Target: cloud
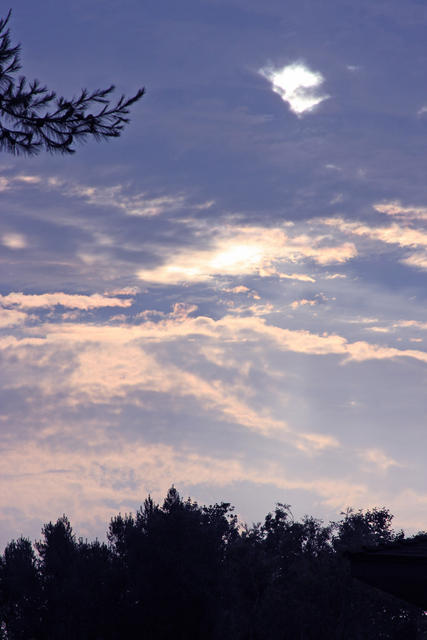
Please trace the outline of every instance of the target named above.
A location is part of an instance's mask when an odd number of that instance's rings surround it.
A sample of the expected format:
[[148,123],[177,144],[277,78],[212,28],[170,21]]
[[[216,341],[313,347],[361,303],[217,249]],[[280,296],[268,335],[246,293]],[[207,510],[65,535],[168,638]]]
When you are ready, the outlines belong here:
[[43,179],[41,176],[33,175],[19,174],[14,176],[9,177],[3,176],[0,177],[0,192],[9,190],[14,188],[16,184],[24,184],[33,185],[43,183]]
[[363,460],[377,468],[379,471],[384,472],[388,471],[392,467],[399,467],[404,466],[392,458],[386,455],[381,449],[375,448],[371,448],[363,451],[360,454]]
[[416,252],[411,255],[407,257],[402,259],[401,262],[411,267],[417,268],[423,270],[427,270],[427,252]]
[[105,297],[106,296],[128,295],[129,295],[133,296],[139,294],[137,293],[141,293],[141,289],[139,287],[133,286],[128,286],[126,287],[119,288],[104,292]]
[[237,293],[235,294],[244,293],[249,294],[250,290],[248,287],[241,285],[230,288],[225,288],[224,291],[232,293]]
[[27,242],[25,236],[18,233],[10,233],[4,233],[1,237],[1,241],[3,245],[11,249],[22,249],[27,247]]
[[415,328],[423,330],[427,330],[427,322],[423,322],[414,320],[402,320],[393,324],[393,327]]
[[211,380],[174,363],[173,358],[169,359],[166,368],[164,362],[154,354],[148,353],[138,341],[121,342],[119,350],[114,342],[102,338],[97,341],[91,341],[75,354],[77,365],[67,381],[73,393],[94,403],[103,403],[115,398],[128,398],[134,390],[153,391],[158,394],[170,394],[177,397],[193,397],[206,410],[220,412],[221,419],[233,422],[261,434],[285,433],[289,430],[286,422],[272,417],[268,411],[256,411],[244,399],[245,395],[237,382],[233,385],[217,379]]
[[348,318],[344,320],[347,324],[370,324],[374,323],[379,322],[378,318],[374,317],[365,317],[358,316],[354,317]]
[[[231,315],[227,315],[217,320],[201,315],[195,317],[187,315],[197,308],[193,305],[183,305],[177,304],[172,313],[156,322],[148,320],[137,325],[113,326],[99,324],[71,323],[64,324],[46,323],[41,326],[46,337],[39,344],[71,344],[75,343],[102,344],[123,348],[126,344],[148,340],[150,344],[168,342],[186,337],[203,339],[210,338],[230,343],[255,342],[263,339],[286,351],[315,355],[336,355],[343,356],[346,362],[408,357],[427,363],[427,353],[422,351],[383,346],[362,341],[349,342],[346,338],[337,334],[320,334],[300,329],[288,329],[267,323],[266,319],[255,315],[242,317]],[[122,376],[117,378],[117,385],[121,385]],[[156,311],[159,316],[165,315]]]
[[272,66],[268,66],[259,70],[259,73],[271,82],[273,91],[279,95],[284,101],[288,103],[291,110],[299,116],[311,111],[319,104],[331,96],[324,94],[319,94],[318,90],[324,82],[324,76],[319,72],[313,71],[301,62],[295,62],[280,68],[276,68]]
[[10,187],[10,180],[3,176],[0,176],[0,192],[2,192],[7,191]]
[[340,444],[336,438],[332,436],[326,434],[314,433],[306,433],[302,434],[296,447],[305,452],[311,453],[324,450],[325,449],[336,448],[340,446]]
[[[345,340],[338,336],[318,336],[307,332],[285,330],[269,325],[259,316],[240,318],[228,315],[218,321],[204,316],[191,316],[198,308],[189,304],[176,304],[170,314],[159,313],[159,321],[147,320],[139,324],[127,325],[46,322],[28,327],[26,335],[6,336],[0,340],[3,362],[8,364],[9,373],[6,388],[38,387],[45,398],[61,396],[61,405],[71,407],[94,405],[103,406],[118,402],[130,406],[141,401],[141,394],[153,393],[162,394],[171,402],[173,398],[191,398],[200,409],[219,420],[234,423],[261,435],[276,438],[308,453],[338,446],[336,439],[326,434],[311,434],[302,429],[295,432],[284,418],[269,410],[264,398],[260,404],[253,396],[255,392],[250,382],[253,365],[248,355],[243,359],[238,355],[243,344],[245,349],[274,348],[317,355],[332,353],[346,355]],[[214,352],[214,361],[220,369],[213,374],[206,365],[206,356]],[[211,350],[222,344],[223,354]],[[183,350],[187,355],[186,361],[181,358]]]
[[396,200],[387,202],[374,204],[373,208],[379,212],[391,216],[400,218],[403,220],[427,220],[427,207],[411,206],[403,206],[400,201]]
[[[325,333],[320,334],[300,329],[288,329],[267,323],[266,319],[258,315],[244,316],[226,315],[217,320],[201,315],[195,317],[188,315],[198,308],[194,305],[177,303],[171,314],[151,311],[152,315],[158,315],[162,318],[156,322],[149,320],[136,325],[114,326],[103,324],[68,323],[64,324],[46,323],[41,326],[45,338],[40,344],[87,344],[110,345],[116,350],[124,348],[127,343],[137,343],[141,340],[148,340],[150,344],[168,342],[188,337],[195,339],[214,339],[229,343],[256,342],[262,339],[275,345],[283,350],[312,355],[336,355],[345,357],[343,362],[388,359],[406,357],[427,363],[427,353],[422,351],[383,346],[362,341],[350,342],[342,335]],[[94,352],[93,365],[96,369],[96,352],[102,357],[97,347]],[[117,386],[123,385],[123,376],[117,376]],[[102,379],[102,372],[95,380]],[[147,366],[152,366],[151,360]],[[141,365],[144,372],[146,367]],[[32,333],[38,331],[33,328]]]
[[175,195],[164,195],[156,197],[150,197],[144,192],[133,195],[126,194],[124,186],[120,185],[116,185],[111,187],[93,187],[74,184],[63,187],[63,194],[69,197],[83,197],[88,204],[98,206],[112,206],[121,210],[127,215],[133,216],[150,217],[161,215],[165,212],[171,212],[182,208],[186,202],[185,196],[181,194]]
[[[147,320],[138,324],[43,323],[39,326],[30,326],[23,337],[6,336],[0,340],[0,349],[9,376],[3,388],[13,389],[38,387],[46,398],[60,396],[63,407],[122,405],[128,407],[139,404],[147,393],[163,394],[166,403],[178,398],[188,398],[194,403],[193,414],[202,411],[218,420],[233,423],[264,436],[288,443],[306,453],[313,453],[338,446],[336,439],[326,434],[313,434],[301,429],[295,431],[283,417],[277,418],[274,409],[268,410],[265,397],[257,399],[258,390],[250,382],[257,367],[250,355],[252,351],[265,354],[280,351],[316,356],[336,355],[343,363],[410,358],[427,364],[427,355],[424,351],[381,346],[364,341],[350,342],[344,337],[336,334],[318,334],[303,330],[286,329],[270,324],[260,316],[239,317],[228,315],[217,320],[204,316],[188,315],[197,311],[194,305],[176,304],[171,314],[160,313],[158,321]],[[261,364],[257,374],[266,386],[270,375]],[[206,366],[207,359],[216,364],[218,371]]]
[[[38,386],[45,395],[65,394],[69,406],[112,403],[119,400],[127,404],[138,403],[138,394],[142,392],[153,392],[174,397],[192,398],[208,412],[214,411],[220,419],[233,422],[261,434],[278,433],[286,436],[288,441],[296,438],[286,435],[289,430],[285,421],[274,418],[267,409],[252,409],[246,398],[247,392],[237,369],[234,382],[224,381],[217,377],[211,380],[203,374],[193,370],[194,366],[175,362],[175,355],[179,351],[183,338],[188,337],[188,313],[194,309],[185,305],[177,305],[170,317],[169,321],[156,323],[148,322],[138,326],[107,326],[78,324],[60,325],[43,325],[44,338],[23,338],[18,340],[11,336],[0,339],[0,347],[4,358],[25,364],[24,371],[19,366],[15,377],[11,367],[7,388],[18,388],[24,385]],[[195,359],[204,342],[202,336],[192,347]],[[165,360],[161,350],[168,340],[170,352]],[[175,329],[176,336],[167,334],[169,322]],[[149,331],[141,332],[141,327],[147,327]],[[66,368],[61,364],[65,356]],[[160,331],[156,337],[156,326]],[[157,341],[157,349],[152,349]]]
[[[412,227],[405,221],[402,225],[395,222],[388,226],[371,226],[365,223],[349,221],[341,217],[325,218],[316,221],[317,224],[333,228],[347,235],[367,238],[369,240],[381,242],[385,244],[394,245],[407,249],[421,249],[401,258],[400,262],[409,266],[425,270],[427,269],[427,230]],[[398,208],[394,205],[374,205],[383,213],[395,216],[405,214],[405,209]],[[408,219],[419,220],[423,219],[426,213],[423,208],[413,209],[408,208]]]
[[259,304],[241,305],[239,306],[234,304],[234,301],[227,301],[226,305],[228,308],[229,313],[236,314],[246,314],[248,313],[254,316],[261,316],[268,315],[274,312],[275,310],[274,306],[270,303],[264,304]]
[[69,198],[79,198],[84,200],[87,204],[99,207],[113,207],[130,216],[137,216],[149,218],[161,215],[167,212],[174,212],[182,209],[198,211],[209,209],[216,203],[212,200],[193,204],[188,201],[187,195],[181,193],[153,195],[146,192],[133,193],[131,183],[117,184],[110,186],[93,186],[54,176],[47,177],[40,175],[18,175],[7,178],[0,177],[0,192],[19,187],[24,184],[29,185],[37,185],[40,190],[47,191],[57,191],[63,196]]
[[232,276],[257,275],[263,277],[273,276],[310,282],[314,282],[314,278],[305,274],[293,274],[283,273],[279,267],[284,263],[297,263],[309,259],[320,265],[339,264],[346,262],[357,255],[357,250],[351,242],[325,244],[324,235],[319,236],[286,232],[282,227],[269,228],[253,226],[226,225],[216,229],[210,247],[206,249],[194,248],[181,249],[170,255],[164,256],[164,262],[159,266],[137,270],[137,276],[143,281],[161,284],[177,284],[185,282],[202,282],[218,276]]
[[427,353],[419,350],[403,349],[402,350],[392,347],[384,347],[367,343],[362,341],[347,344],[347,352],[350,360],[361,362],[367,360],[375,360],[392,359],[402,357],[408,357],[422,362],[427,363]]
[[295,309],[301,306],[306,306],[304,305],[312,306],[316,305],[318,302],[317,300],[299,299],[301,300],[296,300],[291,303],[290,305],[292,309]]
[[51,308],[58,305],[70,308],[85,310],[106,307],[128,307],[132,305],[133,300],[129,298],[125,299],[105,296],[100,294],[84,295],[62,293],[62,292],[38,294],[26,294],[19,292],[13,292],[6,295],[0,295],[0,304],[4,306],[10,306],[27,309],[44,308]]
[[[77,183],[54,177],[50,177],[46,180],[38,180],[43,186],[60,191],[63,196],[74,198],[82,198],[90,205],[105,207],[114,207],[131,216],[151,217],[160,215],[167,211],[174,211],[182,208],[186,203],[186,197],[182,194],[164,194],[153,197],[144,192],[134,194],[126,192],[130,190],[130,185],[119,184],[111,186],[91,186]],[[198,206],[207,208],[212,205],[212,201]]]
[[[77,429],[71,425],[56,423],[42,430],[36,438],[15,448],[9,448],[8,455],[3,459],[0,477],[3,489],[0,499],[0,512],[3,522],[8,519],[14,520],[14,515],[10,515],[9,508],[13,505],[16,521],[11,523],[11,528],[20,531],[24,520],[37,519],[37,523],[56,519],[65,511],[79,534],[93,536],[94,529],[99,536],[104,536],[106,523],[118,512],[132,512],[149,491],[155,500],[162,500],[168,488],[173,484],[178,487],[193,486],[208,485],[216,490],[242,482],[248,482],[255,486],[271,485],[282,491],[298,490],[312,493],[324,504],[337,508],[345,508],[351,504],[359,503],[367,496],[368,488],[364,485],[342,477],[339,482],[320,474],[314,479],[288,473],[277,463],[262,460],[255,465],[232,455],[218,457],[200,453],[190,448],[179,449],[166,444],[145,442],[128,442],[118,434],[114,439],[108,438],[95,423],[90,430]],[[57,434],[74,433],[76,439],[74,451],[63,445],[51,449],[48,439]]]
[[420,246],[427,247],[427,232],[394,223],[386,227],[377,227],[371,226],[358,222],[351,222],[339,217],[322,219],[321,223],[335,228],[342,232],[358,236],[364,236],[374,240],[378,240],[387,244],[395,244],[405,248],[407,247],[411,248]]
[[279,277],[283,279],[288,279],[300,281],[305,282],[309,282],[313,283],[316,281],[313,277],[306,274],[302,274],[294,273],[295,274],[278,273]]
[[10,327],[22,324],[27,320],[27,314],[13,309],[5,309],[0,307],[0,328]]
[[40,183],[42,180],[41,176],[20,174],[14,177],[13,180],[17,182],[22,182],[28,184],[36,184]]
[[[326,506],[340,509],[349,505],[364,506],[374,498],[366,485],[345,477],[338,482],[317,471],[315,480],[307,469],[298,474],[268,462],[248,463],[233,452],[221,458],[173,446],[142,441],[143,428],[125,437],[120,426],[128,424],[124,412],[132,410],[141,415],[149,404],[158,420],[163,410],[171,424],[184,405],[200,431],[211,420],[216,425],[233,424],[275,446],[299,456],[348,455],[342,444],[335,436],[299,424],[297,429],[289,418],[283,398],[288,372],[283,370],[284,357],[276,367],[269,356],[282,351],[317,357],[334,355],[341,363],[408,357],[427,363],[426,353],[416,350],[400,350],[362,342],[350,342],[345,336],[282,328],[260,317],[236,317],[230,314],[218,319],[197,314],[196,305],[177,302],[170,313],[153,310],[140,322],[111,326],[111,319],[95,324],[85,322],[61,324],[56,320],[18,329],[18,337],[8,336],[0,343],[3,370],[8,372],[4,388],[12,397],[20,388],[31,411],[31,421],[37,424],[37,441],[26,442],[13,452],[9,449],[2,479],[6,492],[0,506],[6,509],[10,495],[27,496],[16,503],[29,516],[34,512],[39,519],[52,519],[65,510],[77,524],[99,518],[104,524],[113,511],[135,508],[135,501],[154,488],[160,498],[171,483],[190,485],[205,483],[220,488],[236,482],[272,485],[282,489],[306,491]],[[363,463],[379,470],[395,467],[393,458],[373,447],[360,455]],[[108,427],[92,424],[92,417],[108,407],[114,417]],[[281,405],[277,406],[265,392],[271,383],[280,384]],[[67,425],[63,421],[75,412],[77,424]],[[84,426],[77,427],[79,414],[85,416]],[[45,491],[31,502],[31,497],[44,487]],[[49,449],[51,438],[57,438],[53,449]],[[73,444],[73,438],[81,439],[78,447]],[[42,408],[38,416],[37,401]]]

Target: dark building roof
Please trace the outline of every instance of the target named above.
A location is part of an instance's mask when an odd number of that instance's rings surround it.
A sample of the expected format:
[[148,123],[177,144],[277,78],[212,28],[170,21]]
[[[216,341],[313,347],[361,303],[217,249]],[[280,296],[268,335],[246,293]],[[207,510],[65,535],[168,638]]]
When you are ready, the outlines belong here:
[[387,592],[421,608],[427,611],[427,535],[420,535],[412,539],[399,541],[374,547],[365,547],[362,551],[347,553],[350,559],[352,576],[366,583]]

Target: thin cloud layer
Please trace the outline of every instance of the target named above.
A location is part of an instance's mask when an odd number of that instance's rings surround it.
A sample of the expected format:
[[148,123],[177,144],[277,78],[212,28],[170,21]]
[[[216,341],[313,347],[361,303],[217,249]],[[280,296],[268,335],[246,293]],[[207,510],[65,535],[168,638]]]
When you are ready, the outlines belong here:
[[[63,448],[58,448],[54,455],[43,444],[43,438],[31,442],[25,447],[11,450],[1,473],[2,481],[17,497],[14,511],[6,516],[14,527],[22,520],[32,518],[36,515],[47,521],[55,518],[57,510],[73,496],[70,516],[74,525],[80,532],[85,534],[95,529],[100,536],[104,534],[106,522],[119,510],[128,512],[134,509],[135,499],[149,492],[156,500],[161,500],[173,481],[185,486],[202,484],[214,486],[218,492],[235,483],[246,482],[259,486],[276,486],[280,491],[294,490],[314,492],[320,502],[337,508],[366,499],[367,489],[365,485],[349,480],[334,484],[328,477],[308,479],[289,475],[279,464],[266,461],[260,466],[248,464],[238,458],[229,455],[221,458],[200,454],[190,449],[177,451],[172,446],[144,443],[133,446],[117,437],[115,445],[98,434],[91,435],[84,458],[80,452],[72,453]],[[8,501],[4,492],[0,501],[0,510],[7,511]]]
[[[269,360],[277,350],[315,357],[336,356],[342,364],[409,358],[426,365],[427,353],[417,349],[400,349],[363,341],[349,342],[345,337],[335,334],[317,334],[304,330],[292,330],[273,325],[257,315],[243,317],[227,315],[217,320],[204,316],[191,316],[196,310],[195,306],[176,305],[172,313],[155,321],[149,319],[137,324],[64,323],[42,322],[39,327],[34,324],[18,337],[6,336],[0,339],[0,349],[10,366],[6,387],[12,389],[24,388],[28,385],[39,387],[46,396],[65,394],[63,402],[72,407],[80,402],[96,404],[113,402],[138,403],[138,393],[152,392],[172,397],[192,397],[204,412],[215,410],[218,416],[261,434],[282,438],[303,450],[312,451],[338,446],[338,441],[330,435],[297,432],[283,419],[276,418],[265,406],[258,408],[251,399],[254,393],[250,351],[262,349]],[[181,361],[179,354],[191,344],[192,355],[188,365]],[[216,374],[205,375],[206,360],[211,360],[212,353]],[[240,360],[238,354],[243,344],[250,349],[246,363]],[[6,315],[4,326],[20,324],[21,318]],[[27,363],[28,375],[19,365],[14,376],[14,361]],[[63,357],[70,363],[63,368]],[[220,351],[214,345],[225,345]],[[231,374],[233,381],[224,382]]]
[[195,204],[190,204],[185,194],[164,194],[153,196],[146,192],[135,192],[131,184],[116,184],[112,186],[106,185],[100,186],[84,184],[62,177],[55,176],[29,175],[18,174],[2,178],[1,191],[17,191],[23,186],[35,187],[41,192],[55,192],[67,198],[84,200],[87,204],[99,207],[112,207],[130,216],[151,217],[160,215],[166,212],[170,213],[184,208],[198,210],[205,210],[213,206],[214,200]]

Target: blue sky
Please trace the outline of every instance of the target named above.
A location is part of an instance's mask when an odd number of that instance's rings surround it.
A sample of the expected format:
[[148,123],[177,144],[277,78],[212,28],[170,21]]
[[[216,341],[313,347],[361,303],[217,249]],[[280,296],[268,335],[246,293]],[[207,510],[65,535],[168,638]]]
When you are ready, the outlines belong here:
[[120,138],[109,143],[88,142],[73,156],[15,157],[4,153],[0,159],[0,445],[2,449],[1,543],[22,534],[37,538],[41,524],[66,512],[81,535],[101,536],[111,515],[136,509],[149,491],[159,500],[171,484],[200,502],[231,501],[243,521],[258,521],[279,501],[292,504],[296,516],[308,513],[327,520],[337,518],[342,509],[387,505],[396,516],[395,524],[412,532],[427,527],[427,494],[425,484],[426,335],[427,205],[426,183],[427,91],[426,11],[422,2],[373,1],[342,2],[232,0],[136,1],[85,0],[62,4],[16,0],[10,27],[14,41],[22,43],[23,72],[67,96],[115,83],[118,93],[132,94],[143,84],[148,92],[132,109],[131,122]]

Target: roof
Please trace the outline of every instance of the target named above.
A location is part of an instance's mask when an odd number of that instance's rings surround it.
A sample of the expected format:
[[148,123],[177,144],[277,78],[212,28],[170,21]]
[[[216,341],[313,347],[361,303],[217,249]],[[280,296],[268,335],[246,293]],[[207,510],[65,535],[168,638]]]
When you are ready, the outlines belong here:
[[402,599],[427,611],[427,535],[421,535],[414,538],[381,545],[374,547],[365,547],[362,551],[347,553],[350,559],[352,576],[359,579],[368,584]]

